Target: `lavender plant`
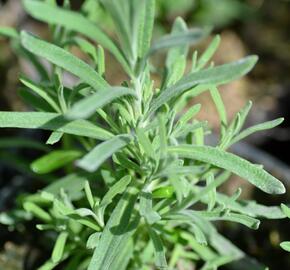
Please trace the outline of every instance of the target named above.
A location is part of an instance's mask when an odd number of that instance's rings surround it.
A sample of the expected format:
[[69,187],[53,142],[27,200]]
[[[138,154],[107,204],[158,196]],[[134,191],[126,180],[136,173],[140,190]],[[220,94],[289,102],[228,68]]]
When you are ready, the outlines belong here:
[[[53,1],[23,0],[24,8],[32,17],[49,25],[51,33],[51,42],[46,41],[30,33],[2,27],[0,33],[10,38],[15,51],[31,63],[38,75],[38,81],[21,74],[20,79],[22,85],[20,96],[33,108],[33,112],[0,112],[0,128],[47,129],[49,151],[31,164],[31,170],[42,177],[50,175],[51,183],[35,194],[28,195],[23,198],[23,208],[40,223],[36,227],[44,233],[52,232],[54,243],[49,260],[39,269],[48,270],[60,265],[65,269],[113,270],[132,269],[177,269],[177,264],[187,270],[194,266],[204,270],[217,269],[221,266],[245,257],[244,253],[218,232],[215,226],[216,221],[234,222],[253,229],[258,229],[261,218],[276,219],[286,217],[279,207],[262,205],[252,201],[240,201],[241,188],[231,195],[222,194],[218,189],[233,174],[238,175],[259,189],[270,194],[281,194],[285,192],[283,184],[267,172],[263,168],[227,151],[230,146],[255,132],[275,127],[282,122],[282,118],[242,129],[252,105],[249,101],[230,122],[218,87],[241,77],[252,69],[257,60],[257,56],[249,56],[238,61],[218,66],[210,62],[221,40],[217,35],[200,57],[195,51],[192,56],[192,64],[188,68],[189,47],[198,43],[209,34],[208,29],[189,29],[182,18],[176,18],[171,33],[153,41],[155,0],[99,0],[115,27],[114,40],[104,31],[105,25],[97,25],[84,14],[70,10],[69,0],[61,8]],[[210,132],[209,123],[195,119],[202,105],[188,106],[188,100],[208,90],[220,117],[220,136],[216,146],[205,145],[205,138]],[[113,86],[106,78],[106,69],[111,69],[111,63],[105,62],[105,51],[114,56],[126,74],[126,78],[120,86]],[[153,65],[152,58],[161,51],[167,54],[162,68]],[[76,57],[70,49],[75,45],[88,56],[88,62]],[[65,73],[70,73],[78,79],[74,86],[65,85],[63,78]],[[63,177],[59,178],[60,172],[64,167]],[[161,79],[155,82],[153,76]]]

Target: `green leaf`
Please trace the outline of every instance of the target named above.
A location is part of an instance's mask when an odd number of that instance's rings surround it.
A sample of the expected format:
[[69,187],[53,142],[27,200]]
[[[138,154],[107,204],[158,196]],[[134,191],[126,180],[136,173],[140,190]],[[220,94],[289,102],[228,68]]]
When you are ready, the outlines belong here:
[[57,25],[62,26],[70,30],[78,32],[91,39],[92,39],[111,52],[127,71],[130,74],[131,71],[127,62],[117,46],[114,43],[103,31],[99,29],[97,25],[87,19],[79,13],[56,7],[40,1],[34,0],[24,0],[23,2],[26,11],[32,16],[37,19],[48,23]]
[[88,270],[110,270],[110,266],[118,259],[118,255],[123,246],[125,246],[128,241],[130,241],[130,238],[135,231],[139,220],[137,219],[132,222],[130,222],[135,203],[137,196],[137,189],[131,188],[126,191],[111,214],[109,219],[102,233],[100,240],[99,240],[88,268]]
[[188,241],[188,243],[193,250],[205,261],[208,261],[213,259],[217,257],[217,255],[210,247],[203,245],[199,244],[193,235],[189,233],[185,232],[181,232],[181,234],[180,234],[182,238]]
[[[232,210],[232,211],[248,215],[254,217],[260,217],[270,219],[278,219],[285,218],[285,216],[281,210],[278,206],[267,206],[259,204],[258,204],[254,201],[238,201],[232,200],[232,198],[220,193],[217,193],[216,199],[219,204],[224,205],[228,209]],[[203,193],[203,188],[198,188],[197,193]]]
[[201,29],[190,29],[185,32],[179,33],[181,32],[166,35],[161,38],[153,43],[150,49],[149,54],[152,54],[159,50],[163,49],[167,49],[172,47],[190,44],[195,44],[202,40],[206,35],[207,37],[208,31]]
[[85,181],[84,188],[87,199],[90,205],[91,209],[93,209],[95,204],[95,199],[94,201],[93,195],[91,190],[90,185],[88,181]]
[[54,263],[50,260],[49,260],[46,262],[40,267],[39,268],[38,270],[51,270],[55,268],[58,264],[56,263]]
[[150,224],[150,225],[155,223],[161,219],[160,215],[155,211],[153,210],[152,205],[152,194],[149,192],[141,192],[140,195],[140,215],[144,217],[147,223]]
[[103,215],[105,210],[105,209],[112,201],[115,196],[122,193],[126,190],[132,179],[131,176],[127,175],[128,176],[125,176],[118,181],[112,186],[110,187],[108,191],[103,198],[100,203],[100,208]]
[[97,53],[98,59],[97,57],[98,61],[97,60],[98,73],[102,76],[103,76],[105,72],[105,54],[104,50],[102,46],[98,45]]
[[174,192],[174,188],[171,186],[164,186],[166,187],[161,187],[154,190],[152,196],[152,197],[156,199],[159,198],[157,199],[166,198],[170,198],[172,197]]
[[290,219],[290,208],[284,204],[281,204],[281,208],[284,214]]
[[46,144],[48,144],[52,145],[60,141],[63,136],[63,133],[61,132],[55,131],[53,132],[52,132],[48,139],[47,138]]
[[198,130],[201,129],[206,130],[208,127],[208,122],[206,121],[194,121],[194,123],[192,124],[186,124],[182,126],[180,126],[173,130],[172,135],[173,136],[176,138],[183,137],[187,136],[189,133],[193,133]]
[[40,150],[45,152],[49,152],[50,150],[50,148],[44,145],[43,144],[28,138],[10,138],[2,137],[1,135],[0,144],[0,149],[3,148],[20,148],[35,149]]
[[124,270],[128,269],[128,265],[133,255],[134,249],[134,243],[132,238],[130,238],[120,250],[113,263],[111,264],[110,269],[111,270]]
[[206,237],[202,230],[196,225],[195,224],[191,224],[192,229],[192,233],[193,232],[196,239],[198,243],[203,245],[207,245],[207,242]]
[[138,44],[138,56],[141,58],[146,55],[150,47],[150,45],[152,37],[153,28],[154,24],[155,4],[155,0],[145,0],[147,1],[143,1],[143,2],[145,6],[141,6],[141,10],[142,14],[140,17],[141,22],[139,27]]
[[215,86],[211,86],[213,87],[210,87],[210,93],[215,105],[220,119],[221,125],[221,132],[222,138],[225,134],[227,125],[227,115],[225,107],[221,96],[218,90]]
[[68,71],[76,76],[88,84],[94,89],[108,86],[108,84],[94,69],[84,62],[67,51],[57,46],[40,39],[31,35],[26,32],[22,31],[21,34],[21,42],[24,48],[32,53],[42,57],[46,59],[50,62]]
[[[91,57],[95,64],[99,63],[98,62],[98,55],[96,47],[90,42],[87,40],[83,38],[79,37],[75,37],[68,43],[72,43],[79,47],[80,49]],[[98,74],[102,75],[101,73]]]
[[107,141],[97,145],[93,150],[86,155],[80,160],[77,163],[78,166],[90,172],[94,172],[95,171],[101,166],[104,161],[110,157],[116,152],[127,145],[131,140],[133,138],[129,135],[123,135],[125,134],[121,135],[118,135]]
[[159,139],[160,145],[159,152],[159,158],[162,159],[164,158],[165,159],[167,155],[167,144],[168,146],[167,137],[166,122],[165,118],[166,119],[165,115],[161,114],[158,115],[159,133]]
[[212,84],[219,85],[227,83],[231,81],[239,78],[248,73],[253,67],[257,61],[258,58],[255,56],[249,56],[238,61],[223,65],[211,68],[197,72],[188,74],[182,79],[175,84],[163,90],[158,97],[154,99],[150,107],[148,114],[150,115],[153,113],[164,104],[172,99],[172,98],[180,95],[187,90],[188,90],[195,86],[203,84],[203,85]]
[[38,111],[47,112],[54,112],[54,109],[44,100],[39,96],[29,89],[25,88],[21,88],[18,90],[18,94],[24,103],[29,105],[31,107]]
[[133,48],[137,45],[136,43],[134,47],[134,41],[132,37],[138,34],[133,32],[132,22],[133,20],[133,15],[131,9],[133,9],[133,4],[125,0],[101,0],[101,2],[104,6],[107,12],[111,17],[115,27],[116,31],[115,31],[119,39],[122,46],[123,51],[129,61],[132,59],[133,53]]
[[52,221],[52,219],[50,215],[45,211],[41,208],[35,204],[31,202],[25,202],[23,205],[23,207],[26,211],[31,213],[36,217],[48,223]]
[[[219,212],[211,211],[213,212],[204,212],[200,213],[202,217],[206,218],[206,219],[214,221],[218,220],[222,220],[236,222],[244,225],[252,229],[258,229],[260,222],[259,220],[249,216],[241,214],[233,213],[228,213],[222,214]],[[190,212],[192,210],[185,210]]]
[[109,104],[116,99],[117,99],[123,96],[128,95],[135,96],[135,92],[131,89],[123,87],[109,87],[104,89],[100,89],[98,92],[86,97],[75,104],[73,106],[65,115],[67,119],[84,119],[89,117],[94,113],[95,113],[97,109],[104,107],[104,106]]
[[34,161],[31,165],[31,169],[36,173],[41,174],[45,174],[56,170],[70,163],[80,157],[83,154],[79,151],[71,150],[56,150],[54,151],[41,157]]
[[[187,44],[171,48],[168,52],[166,59],[166,70],[167,72],[166,77],[166,81],[165,86],[167,87],[172,84],[177,82],[183,75],[186,67],[186,61],[188,50],[188,46]],[[182,18],[178,17],[175,21],[172,30],[172,35],[179,33],[184,33],[188,31],[187,28],[186,24],[183,20]]]
[[268,130],[266,129],[271,129],[281,124],[284,120],[284,118],[279,118],[274,120],[265,122],[248,128],[243,131],[238,135],[231,141],[231,144],[233,144],[256,132],[261,131]]
[[45,100],[56,112],[61,113],[59,106],[57,104],[49,95],[44,89],[32,81],[27,78],[26,78],[23,76],[21,76],[20,79],[21,82],[27,87],[33,91]]
[[102,128],[96,126],[92,123],[88,121],[84,120],[67,121],[62,115],[55,113],[33,112],[5,112],[1,111],[0,114],[0,128],[17,128],[40,129],[57,131],[74,135],[82,136],[102,140],[106,140],[114,136],[109,132]]
[[92,234],[91,234],[88,239],[86,245],[87,249],[94,249],[96,247],[101,235],[101,233],[100,232],[96,232]]
[[167,261],[166,259],[164,247],[162,241],[160,237],[152,227],[148,227],[150,237],[153,243],[155,256],[155,264],[158,269],[167,269]]
[[7,38],[17,39],[19,38],[19,34],[16,29],[9,27],[1,26],[0,29],[0,36],[9,37]]
[[200,146],[182,145],[180,146],[175,146],[169,147],[169,152],[173,154],[178,154],[179,157],[188,158],[198,160],[203,162],[208,163],[232,172],[236,174],[245,179],[260,189],[267,193],[274,194],[280,194],[285,193],[285,187],[279,180],[272,176],[261,168],[235,155],[213,147],[207,146]]
[[138,128],[136,131],[136,136],[137,134],[138,141],[143,150],[146,155],[154,160],[155,160],[155,152],[153,146],[146,133],[144,128]]
[[281,243],[280,244],[281,248],[285,250],[286,251],[290,252],[290,242],[289,241],[285,241]]
[[220,39],[221,40],[219,35],[218,35],[214,37],[214,38],[209,45],[205,51],[201,56],[198,61],[196,70],[199,70],[203,68],[208,62],[212,57],[216,51],[220,43]]
[[87,181],[86,177],[76,174],[69,174],[64,177],[59,179],[58,179],[43,189],[46,192],[48,192],[57,196],[59,195],[61,189],[65,190],[64,191],[71,200],[74,200],[80,197],[81,191],[83,190],[85,182]]
[[196,114],[199,113],[199,112],[201,108],[201,104],[196,104],[190,108],[181,116],[177,122],[176,127],[180,126],[180,127],[184,126],[188,122],[193,119]]
[[64,250],[68,236],[68,233],[66,232],[61,232],[58,237],[55,244],[53,249],[51,258],[53,263],[57,263],[60,262],[63,256]]
[[[208,211],[211,211],[214,207],[216,203],[216,188],[212,188],[208,193]],[[214,182],[215,181],[214,176],[215,175],[211,172],[210,174],[209,172],[206,178],[206,180],[207,186]]]

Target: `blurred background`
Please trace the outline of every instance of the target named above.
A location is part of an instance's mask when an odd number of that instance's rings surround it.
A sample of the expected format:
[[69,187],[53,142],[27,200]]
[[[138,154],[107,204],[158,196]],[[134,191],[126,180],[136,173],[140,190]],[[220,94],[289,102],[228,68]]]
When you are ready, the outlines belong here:
[[[290,1],[283,0],[157,0],[157,11],[156,36],[169,31],[175,16],[182,16],[190,26],[213,26],[213,34],[196,49],[202,51],[215,34],[220,34],[222,39],[220,47],[214,58],[215,63],[220,64],[235,60],[250,54],[257,54],[260,59],[253,71],[247,77],[223,87],[221,91],[230,118],[250,99],[255,102],[246,125],[269,120],[279,117],[285,117],[284,123],[279,127],[267,132],[252,136],[244,142],[235,147],[231,150],[255,163],[263,163],[266,169],[283,181],[289,192],[290,188],[290,62]],[[15,136],[32,140],[45,142],[45,133],[25,130],[6,130],[0,129],[0,212],[6,211],[13,208],[17,202],[16,198],[19,194],[35,191],[44,184],[29,170],[29,163],[39,155],[38,150],[22,149],[15,149],[9,138]],[[238,246],[256,260],[262,262],[271,269],[290,269],[290,256],[279,247],[279,242],[290,239],[290,222],[286,220],[263,221],[259,231],[251,231],[240,226],[228,224],[221,225],[220,230]],[[43,256],[39,251],[39,242],[34,240],[38,235],[32,224],[23,225],[18,224],[16,230],[11,232],[16,227],[11,225],[8,218],[2,215],[0,222],[9,226],[0,225],[0,269],[13,270],[24,269],[34,269],[33,262]],[[16,56],[12,44],[0,37],[0,111],[24,111],[29,109],[18,95],[19,82],[18,75],[22,72],[34,76],[34,72],[24,59]],[[0,26],[10,26],[19,29],[27,29],[49,40],[49,33],[46,26],[28,17],[21,6],[21,1],[13,0],[0,0]],[[234,177],[224,192],[234,192],[237,186],[242,186],[244,198],[256,200],[267,205],[285,203],[290,203],[290,195],[280,196],[269,196],[255,190],[245,182]],[[219,124],[214,107],[206,93],[192,101],[203,103],[203,109],[200,118],[209,120],[213,129],[217,130]],[[121,82],[123,75],[108,55],[107,60],[110,70],[106,75],[108,80],[113,83]],[[87,1],[86,6],[82,6],[82,0],[71,0],[72,7],[77,10],[81,8],[90,17],[90,10],[98,7],[97,1]],[[105,25],[110,32],[111,23],[100,9],[98,16],[90,18]],[[264,269],[257,264],[257,269]]]

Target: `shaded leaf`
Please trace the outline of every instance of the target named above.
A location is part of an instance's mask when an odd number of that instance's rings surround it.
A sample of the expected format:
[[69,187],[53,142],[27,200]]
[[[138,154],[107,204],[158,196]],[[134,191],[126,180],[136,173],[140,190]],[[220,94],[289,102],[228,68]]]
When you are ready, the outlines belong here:
[[61,232],[58,237],[55,244],[53,249],[51,258],[53,263],[57,263],[60,262],[63,256],[64,248],[65,247],[68,236],[68,233],[66,232]]

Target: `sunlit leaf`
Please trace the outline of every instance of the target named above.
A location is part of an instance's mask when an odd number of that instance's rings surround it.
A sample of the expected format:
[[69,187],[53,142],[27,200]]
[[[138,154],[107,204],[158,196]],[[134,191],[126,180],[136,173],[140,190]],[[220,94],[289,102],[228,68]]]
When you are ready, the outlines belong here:
[[40,39],[26,32],[22,31],[21,34],[21,42],[25,49],[26,49],[32,53],[42,57],[46,59],[52,63],[68,71],[76,76],[88,84],[93,88],[105,87],[109,85],[94,69],[84,62],[67,51],[57,46]]
[[132,139],[130,135],[118,135],[109,140],[102,143],[98,145],[80,160],[77,163],[78,166],[90,172],[96,171],[102,164],[104,161],[110,157],[116,152],[127,145],[131,140]]
[[57,131],[74,135],[89,137],[101,140],[106,140],[114,136],[109,132],[95,125],[90,122],[85,120],[81,120],[69,121],[65,119],[62,115],[55,113],[33,112],[5,112],[1,111],[0,114],[0,128],[16,128],[39,129]]
[[42,174],[48,173],[58,169],[70,163],[80,157],[82,154],[81,152],[73,150],[56,150],[52,152],[35,160],[31,165],[31,168],[35,173]]
[[221,168],[225,169],[234,173],[245,179],[262,190],[267,193],[274,194],[281,194],[285,192],[285,188],[283,184],[277,179],[259,167],[235,155],[213,147],[207,146],[197,146],[184,145],[180,146],[175,146],[169,147],[169,152],[173,153],[178,154],[179,157],[189,158],[205,162]]

